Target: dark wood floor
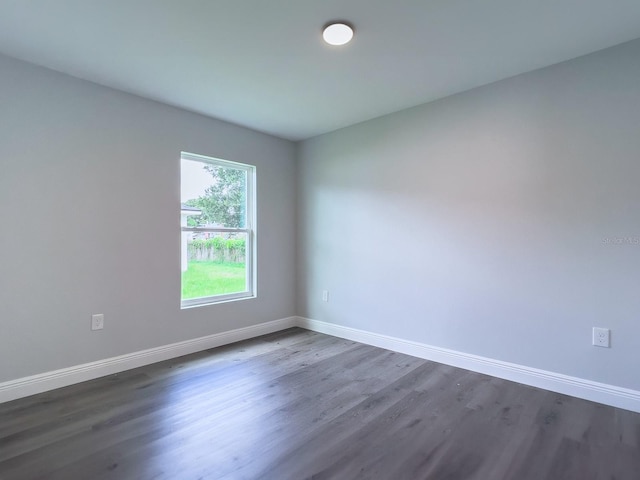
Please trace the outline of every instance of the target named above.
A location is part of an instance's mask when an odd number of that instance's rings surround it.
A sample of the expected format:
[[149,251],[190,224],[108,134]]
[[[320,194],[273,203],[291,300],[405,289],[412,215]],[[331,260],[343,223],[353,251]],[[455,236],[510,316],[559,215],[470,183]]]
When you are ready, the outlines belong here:
[[274,479],[278,480],[317,479],[553,480],[640,479],[640,414],[613,408],[297,328],[138,369],[0,405],[0,479]]

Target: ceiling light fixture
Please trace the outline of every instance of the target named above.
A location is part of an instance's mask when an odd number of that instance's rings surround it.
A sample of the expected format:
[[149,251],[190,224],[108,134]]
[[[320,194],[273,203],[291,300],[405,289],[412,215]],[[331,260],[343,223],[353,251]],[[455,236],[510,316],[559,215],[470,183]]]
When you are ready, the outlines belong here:
[[346,44],[353,38],[354,32],[353,27],[345,22],[339,21],[341,22],[331,22],[326,25],[323,30],[323,38],[326,43],[337,46]]

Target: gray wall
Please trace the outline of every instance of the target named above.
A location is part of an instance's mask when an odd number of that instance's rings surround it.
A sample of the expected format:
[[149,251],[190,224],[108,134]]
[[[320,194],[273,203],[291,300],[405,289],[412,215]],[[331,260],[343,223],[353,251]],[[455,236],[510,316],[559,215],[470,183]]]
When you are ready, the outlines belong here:
[[[5,57],[0,57],[0,352],[0,382],[294,315],[294,182],[295,147],[292,143],[89,83]],[[258,235],[258,298],[180,311],[179,155],[181,150],[257,165]],[[105,330],[90,332],[90,314],[105,313]]]
[[[640,40],[308,140],[298,146],[298,211],[299,229],[298,262],[298,313],[306,317],[634,389],[640,389],[637,361],[640,350],[640,153]],[[610,327],[613,331],[611,350],[591,346],[591,326]],[[606,244],[615,237],[633,237],[629,244]],[[321,302],[321,289],[330,290],[330,302]]]
[[[634,42],[305,141],[297,146],[282,140],[92,84],[1,56],[0,62],[0,382],[298,314],[311,318],[640,390],[640,379],[634,369],[640,347],[640,274],[640,191],[636,185],[640,174],[640,41]],[[258,166],[258,299],[180,311],[179,306],[179,152],[183,150],[254,164]],[[613,328],[613,349],[600,349],[590,346],[591,326]],[[107,327],[101,332],[89,331],[90,313],[105,313]],[[295,207],[298,221],[297,290],[294,283]],[[330,302],[321,302],[321,289],[330,289]],[[632,237],[618,246],[618,237]]]

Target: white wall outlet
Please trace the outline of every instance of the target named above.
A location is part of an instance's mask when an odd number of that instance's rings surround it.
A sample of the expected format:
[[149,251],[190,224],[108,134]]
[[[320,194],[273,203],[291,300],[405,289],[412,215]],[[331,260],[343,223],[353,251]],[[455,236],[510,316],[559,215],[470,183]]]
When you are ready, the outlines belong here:
[[322,293],[322,301],[327,302],[329,301],[329,291],[327,290],[323,290]]
[[593,327],[593,334],[592,345],[596,346],[608,348],[610,347],[610,329],[604,328]]
[[100,330],[104,328],[104,314],[94,314],[92,315],[91,326],[91,330]]

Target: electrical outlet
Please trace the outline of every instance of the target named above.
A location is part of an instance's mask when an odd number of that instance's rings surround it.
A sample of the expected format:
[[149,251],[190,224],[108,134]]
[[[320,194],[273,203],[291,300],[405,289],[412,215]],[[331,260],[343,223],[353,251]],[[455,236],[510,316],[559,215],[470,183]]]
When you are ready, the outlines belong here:
[[327,290],[323,290],[322,293],[322,301],[327,302],[329,301],[329,291]]
[[593,334],[592,345],[596,346],[608,348],[610,347],[610,329],[604,328],[593,327]]
[[93,316],[92,314],[91,326],[91,330],[100,330],[104,328],[104,314],[94,314]]

